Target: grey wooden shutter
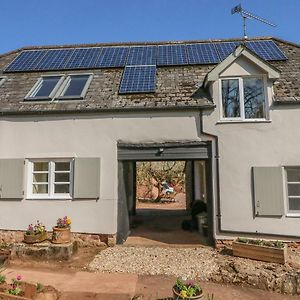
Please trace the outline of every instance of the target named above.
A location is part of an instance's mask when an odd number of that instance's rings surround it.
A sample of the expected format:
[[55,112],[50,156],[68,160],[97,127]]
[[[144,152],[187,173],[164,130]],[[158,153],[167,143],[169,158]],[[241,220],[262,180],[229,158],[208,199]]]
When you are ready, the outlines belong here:
[[0,199],[21,199],[25,196],[23,194],[24,188],[24,159],[0,159]]
[[74,198],[83,199],[98,199],[100,195],[100,158],[75,158],[74,163]]
[[253,167],[254,190],[255,204],[255,212],[257,216],[282,216],[284,212],[284,179],[283,175],[284,173],[282,167]]

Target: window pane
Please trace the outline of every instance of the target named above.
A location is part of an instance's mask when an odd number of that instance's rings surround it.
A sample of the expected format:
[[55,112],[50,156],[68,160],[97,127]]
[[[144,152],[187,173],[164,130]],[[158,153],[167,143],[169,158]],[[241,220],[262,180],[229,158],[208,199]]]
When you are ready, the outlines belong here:
[[82,75],[78,76],[71,76],[71,78],[68,86],[63,95],[64,96],[81,96],[81,94],[89,77],[89,75]]
[[289,208],[290,212],[292,210],[300,210],[300,199],[294,198],[289,198]]
[[46,184],[33,184],[33,194],[47,194],[48,192],[48,185]]
[[70,162],[55,162],[55,171],[70,171]]
[[53,76],[49,77],[46,77],[42,78],[41,85],[40,83],[38,90],[31,96],[34,97],[49,97],[51,93],[60,79],[62,77]]
[[33,182],[48,182],[48,173],[34,173],[33,176]]
[[288,182],[300,182],[300,169],[296,169],[296,168],[294,169],[288,169],[286,170],[287,174],[287,178]]
[[69,193],[69,186],[71,185],[67,184],[55,184],[54,189],[55,189],[55,193]]
[[33,165],[34,166],[33,170],[36,171],[48,171],[48,162],[34,162]]
[[258,118],[265,118],[265,100],[264,89],[263,80],[260,78],[243,78],[244,97],[245,119]]
[[68,182],[70,181],[70,177],[69,175],[71,174],[67,173],[56,173],[55,176],[55,182]]
[[239,87],[239,83],[237,79],[230,79],[228,80],[222,80],[222,95],[223,113],[223,117],[228,118],[240,117],[240,104]]
[[300,184],[288,184],[288,195],[291,196],[300,196]]

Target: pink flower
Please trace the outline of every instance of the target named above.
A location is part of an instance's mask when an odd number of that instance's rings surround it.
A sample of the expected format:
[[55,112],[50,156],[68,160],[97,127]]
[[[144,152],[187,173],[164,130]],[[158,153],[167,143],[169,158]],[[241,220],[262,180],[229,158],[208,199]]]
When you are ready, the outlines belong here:
[[17,275],[16,279],[19,281],[23,278],[22,277],[21,275]]
[[186,281],[186,285],[189,286],[193,286],[194,284],[195,283],[191,280],[187,280],[189,281]]

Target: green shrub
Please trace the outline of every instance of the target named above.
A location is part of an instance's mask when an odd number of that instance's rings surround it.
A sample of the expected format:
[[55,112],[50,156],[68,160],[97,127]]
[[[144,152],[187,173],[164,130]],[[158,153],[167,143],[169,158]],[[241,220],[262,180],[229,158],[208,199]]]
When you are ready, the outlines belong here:
[[273,247],[278,248],[282,248],[284,247],[284,243],[281,241],[267,241],[260,239],[256,239],[240,238],[240,236],[237,240],[237,242],[248,244],[256,245],[261,246]]
[[7,282],[6,281],[6,277],[5,276],[0,274],[0,284]]

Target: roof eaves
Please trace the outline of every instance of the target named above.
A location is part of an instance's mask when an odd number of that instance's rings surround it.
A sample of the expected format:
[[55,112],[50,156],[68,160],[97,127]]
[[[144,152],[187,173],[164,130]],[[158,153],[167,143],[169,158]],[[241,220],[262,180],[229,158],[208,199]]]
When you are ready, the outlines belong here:
[[165,111],[194,110],[198,110],[215,108],[215,104],[204,104],[200,105],[185,105],[187,106],[182,105],[162,107],[163,106],[155,107],[133,107],[99,108],[83,109],[79,110],[77,109],[73,109],[67,110],[63,109],[29,110],[0,110],[0,116],[17,115],[51,115],[55,114],[59,115],[70,114],[84,114],[107,113],[129,112],[158,111]]

